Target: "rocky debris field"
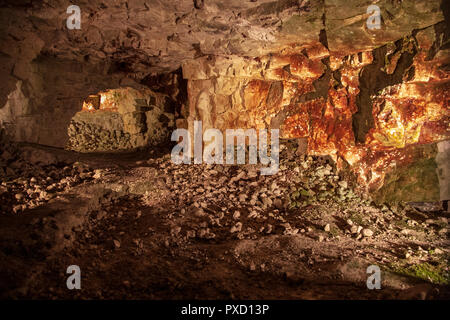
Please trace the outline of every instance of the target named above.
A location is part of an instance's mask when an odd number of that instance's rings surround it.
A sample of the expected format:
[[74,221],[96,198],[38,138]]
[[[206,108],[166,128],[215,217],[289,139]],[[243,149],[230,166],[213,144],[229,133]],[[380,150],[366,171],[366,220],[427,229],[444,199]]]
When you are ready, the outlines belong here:
[[17,214],[43,205],[50,200],[54,198],[57,194],[69,189],[85,181],[90,181],[94,173],[86,166],[78,162],[73,163],[62,161],[56,157],[47,152],[30,148],[20,149],[15,145],[10,143],[2,131],[0,133],[1,137],[0,146],[2,151],[0,155],[0,209],[2,213],[13,213]]
[[[76,155],[68,152],[45,150],[63,162],[50,165],[35,164],[35,169],[21,169],[2,176],[2,214],[0,218],[0,272],[5,280],[0,286],[3,298],[148,299],[216,298],[235,299],[448,299],[450,280],[449,270],[448,213],[442,211],[439,204],[377,204],[370,197],[359,192],[350,176],[337,171],[332,160],[324,157],[297,156],[295,144],[287,140],[281,145],[280,171],[272,176],[261,176],[257,165],[174,165],[168,152],[154,151],[149,160],[149,154]],[[69,265],[79,265],[82,271],[82,290],[72,291],[66,288],[66,270]],[[375,264],[382,269],[382,290],[368,290],[366,268]]]
[[[90,123],[79,120],[77,121],[72,119],[68,129],[69,143],[68,141],[67,149],[74,150],[81,152],[92,152],[96,151],[129,149],[133,148],[130,141],[130,134],[123,132],[123,128],[118,127],[118,130],[106,130],[95,123]],[[108,114],[104,111],[101,117],[114,119],[121,117],[117,114]]]

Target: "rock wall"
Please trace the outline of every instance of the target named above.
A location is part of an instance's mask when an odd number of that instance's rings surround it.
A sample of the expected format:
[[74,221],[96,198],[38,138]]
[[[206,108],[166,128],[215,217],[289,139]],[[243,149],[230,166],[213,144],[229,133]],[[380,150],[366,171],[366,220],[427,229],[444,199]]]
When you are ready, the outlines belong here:
[[109,64],[92,65],[75,61],[57,59],[45,56],[39,56],[29,64],[30,69],[28,73],[15,80],[15,90],[8,95],[5,104],[0,110],[0,120],[15,141],[36,143],[51,146],[62,147],[68,142],[67,128],[73,115],[79,110],[86,96],[111,87],[120,87],[121,75],[108,75]]
[[[193,120],[202,120],[204,130],[211,127],[223,130],[230,128],[280,128],[280,138],[291,139],[307,139],[307,153],[319,155],[331,155],[342,168],[350,166],[366,190],[376,191],[381,187],[390,172],[407,165],[417,167],[414,163],[421,158],[412,155],[420,154],[421,145],[430,144],[450,138],[449,90],[450,82],[448,36],[438,2],[432,2],[425,7],[407,2],[399,7],[394,6],[392,10],[402,17],[394,16],[385,23],[386,32],[364,30],[366,5],[360,3],[344,14],[341,9],[331,10],[337,6],[325,2],[327,39],[299,46],[290,46],[272,54],[256,57],[229,56],[225,57],[205,56],[183,65],[183,73],[188,82],[189,107],[190,113],[188,122],[192,132]],[[431,200],[439,199],[439,190],[434,155],[430,155],[431,167],[418,165],[419,174],[429,174],[435,188],[418,187],[424,191],[424,198]],[[345,37],[356,33],[361,36],[354,39]],[[408,25],[405,15],[415,21]],[[342,12],[341,20],[336,18],[336,12]],[[409,198],[414,192],[407,197],[400,194],[398,198]],[[430,20],[420,20],[426,17]]]
[[436,157],[437,169],[437,173],[439,181],[440,189],[440,201],[450,201],[450,160],[449,162],[450,156],[450,140],[448,140],[437,143],[437,153]]
[[171,109],[172,99],[163,94],[155,93],[148,89],[137,90],[132,88],[122,88],[101,92],[96,96],[92,95],[83,103],[83,110],[77,113],[72,119],[68,129],[69,141],[66,148],[76,151],[83,152],[129,150],[145,147],[154,146],[167,142],[174,127],[174,115]]
[[[86,97],[106,89],[124,87],[139,89],[144,85],[154,86],[177,102],[171,105],[177,126],[192,128],[193,119],[202,119],[206,128],[281,128],[282,138],[301,139],[308,154],[330,154],[341,167],[352,167],[362,186],[375,191],[382,185],[386,175],[397,167],[414,161],[409,148],[449,139],[449,11],[444,0],[381,0],[376,2],[381,14],[381,28],[373,30],[367,27],[367,8],[374,3],[370,0],[277,0],[243,1],[239,0],[177,1],[120,0],[111,2],[99,1],[79,1],[81,12],[81,30],[68,30],[66,24],[68,3],[63,0],[41,2],[23,0],[5,2],[0,11],[0,81],[0,120],[16,140],[62,147],[68,142],[67,127]],[[122,147],[127,144],[128,137],[109,136],[104,145],[113,144]],[[185,82],[174,73],[181,65],[188,92],[175,88]],[[141,145],[143,138],[136,132],[130,133],[131,145]],[[124,135],[128,121],[138,120],[121,113]]]
[[201,7],[195,6],[193,0],[169,1],[121,0],[112,2],[98,1],[80,1],[76,3],[81,8],[81,30],[69,30],[66,26],[68,1],[56,0],[45,2],[22,0],[18,1],[3,1],[0,10],[0,79],[2,83],[0,90],[0,119],[17,141],[23,141],[61,147],[68,141],[67,128],[73,115],[77,112],[84,98],[101,90],[143,82],[159,74],[172,72],[180,68],[182,63],[206,54],[220,54],[259,55],[263,52],[267,53],[295,39],[298,30],[284,31],[279,29],[283,22],[296,13],[306,14],[299,20],[314,19],[316,25],[305,40],[314,37],[321,24],[322,5],[283,0],[278,2],[263,0],[258,2],[230,1],[225,2],[217,0],[206,1]]

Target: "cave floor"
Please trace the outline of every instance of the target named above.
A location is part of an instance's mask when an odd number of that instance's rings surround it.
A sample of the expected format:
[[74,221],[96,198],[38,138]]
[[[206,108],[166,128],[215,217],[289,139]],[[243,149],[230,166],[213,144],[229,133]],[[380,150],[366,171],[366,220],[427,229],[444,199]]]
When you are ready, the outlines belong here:
[[[261,176],[255,165],[234,166],[220,165],[173,165],[166,150],[155,151],[150,158],[148,152],[128,154],[78,154],[57,149],[27,145],[22,148],[53,156],[58,164],[41,166],[39,170],[24,172],[21,177],[2,181],[2,212],[0,216],[0,296],[9,299],[319,299],[450,299],[448,260],[450,249],[448,239],[448,214],[432,204],[428,207],[403,204],[379,205],[353,191],[351,181],[347,182],[337,174],[331,162],[324,158],[296,156],[286,151],[282,152],[280,172],[273,176]],[[66,268],[77,264],[81,270],[81,290],[68,290],[66,286]],[[366,268],[371,265],[380,266],[382,289],[368,290]]]

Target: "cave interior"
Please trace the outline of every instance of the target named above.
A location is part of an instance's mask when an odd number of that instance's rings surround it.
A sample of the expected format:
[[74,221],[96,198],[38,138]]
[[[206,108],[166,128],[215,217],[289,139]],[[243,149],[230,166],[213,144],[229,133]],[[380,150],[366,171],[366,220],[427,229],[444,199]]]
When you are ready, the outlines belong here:
[[[450,157],[450,15],[446,0],[316,0],[151,0],[0,1],[0,298],[10,299],[450,299],[449,243]],[[211,154],[224,160],[227,129],[243,134],[243,163],[238,163],[239,148],[232,162],[206,162],[205,151],[223,141]],[[249,132],[257,133],[257,142],[268,141],[268,156],[278,154],[275,173],[264,174],[264,158],[259,152],[251,162]],[[383,290],[367,290],[367,266],[379,266],[383,272]],[[74,264],[82,270],[82,290],[68,290],[66,269]],[[186,163],[174,162],[173,149],[185,141]],[[188,133],[187,141],[174,136],[174,132]],[[374,2],[379,11],[367,10]],[[218,132],[214,140],[205,133]]]

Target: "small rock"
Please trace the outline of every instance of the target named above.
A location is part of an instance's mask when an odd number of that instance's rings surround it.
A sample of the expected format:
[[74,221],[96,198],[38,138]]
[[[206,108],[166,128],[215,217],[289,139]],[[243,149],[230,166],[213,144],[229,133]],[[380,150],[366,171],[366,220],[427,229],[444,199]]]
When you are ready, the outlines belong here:
[[41,191],[39,195],[39,198],[44,200],[48,200],[48,193],[44,191]]
[[202,217],[206,215],[206,214],[202,208],[199,208],[194,211],[194,215],[198,217]]
[[242,229],[242,224],[241,222],[237,222],[239,223],[235,223],[237,224],[233,226],[230,231],[232,233],[240,232]]
[[187,238],[195,238],[196,234],[196,231],[194,230],[188,230],[186,234]]
[[341,181],[337,183],[339,184],[339,187],[340,185],[343,189],[347,189],[348,188],[348,184],[347,181]]
[[5,194],[3,193],[7,193],[8,189],[6,187],[2,186],[0,186],[0,195]]
[[259,214],[255,211],[252,211],[248,216],[248,218],[256,218],[258,215]]
[[98,169],[94,170],[94,175],[92,177],[95,179],[100,179],[102,176],[103,175],[102,170]]
[[369,237],[373,236],[373,231],[369,229],[364,229],[363,228],[362,233],[364,237]]
[[120,248],[121,244],[120,241],[119,241],[115,239],[113,241],[115,248]]
[[208,233],[207,229],[203,228],[199,230],[198,235],[199,238],[205,238],[207,233]]
[[274,200],[274,204],[276,208],[281,209],[283,208],[283,203],[281,199],[278,198]]
[[241,193],[239,196],[239,201],[241,202],[245,202],[245,201],[247,197],[248,196],[244,193]]
[[175,226],[177,227],[172,228],[170,232],[172,236],[177,236],[181,231],[181,227],[179,226]]

